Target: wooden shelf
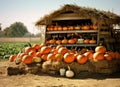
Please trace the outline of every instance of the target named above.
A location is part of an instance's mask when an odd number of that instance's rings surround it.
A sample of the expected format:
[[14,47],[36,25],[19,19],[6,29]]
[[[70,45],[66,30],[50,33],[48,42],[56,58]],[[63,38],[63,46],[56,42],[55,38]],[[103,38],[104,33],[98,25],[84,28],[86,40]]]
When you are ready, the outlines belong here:
[[47,34],[51,34],[60,33],[94,33],[99,31],[97,30],[70,30],[66,31],[46,31]]
[[[73,47],[71,46],[83,47],[94,47],[98,45],[96,44],[61,44],[62,46]],[[50,44],[53,46],[57,46],[57,44]]]

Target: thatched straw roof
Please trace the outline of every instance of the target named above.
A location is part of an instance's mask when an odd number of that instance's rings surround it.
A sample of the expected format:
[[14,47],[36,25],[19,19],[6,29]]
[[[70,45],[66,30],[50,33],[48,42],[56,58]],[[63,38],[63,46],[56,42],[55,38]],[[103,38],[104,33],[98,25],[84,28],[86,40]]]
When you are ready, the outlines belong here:
[[45,15],[44,17],[37,21],[35,25],[37,26],[40,25],[50,25],[52,21],[52,19],[60,15],[61,14],[65,13],[66,12],[70,12],[70,11],[80,16],[80,17],[84,17],[89,18],[92,20],[93,24],[120,24],[120,16],[116,14],[115,14],[112,12],[108,11],[104,11],[98,10],[94,8],[85,7],[81,7],[76,5],[71,4],[67,4],[65,5],[59,9],[48,15]]

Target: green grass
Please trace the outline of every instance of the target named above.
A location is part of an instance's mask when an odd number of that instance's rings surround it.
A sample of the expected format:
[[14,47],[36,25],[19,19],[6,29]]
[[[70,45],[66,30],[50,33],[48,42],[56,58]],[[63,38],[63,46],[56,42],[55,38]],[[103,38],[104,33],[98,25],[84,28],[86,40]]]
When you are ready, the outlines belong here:
[[[0,59],[8,59],[10,55],[14,54],[18,54],[23,48],[29,45],[28,43],[0,43]],[[30,43],[32,45],[35,43]],[[35,44],[39,44],[41,43],[37,43]]]

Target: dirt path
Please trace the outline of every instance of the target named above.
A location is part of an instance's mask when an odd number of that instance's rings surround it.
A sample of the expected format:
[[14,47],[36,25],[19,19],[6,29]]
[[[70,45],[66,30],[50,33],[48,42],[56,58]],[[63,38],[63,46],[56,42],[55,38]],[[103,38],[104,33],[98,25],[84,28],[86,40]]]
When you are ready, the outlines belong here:
[[86,78],[82,79],[84,78],[74,79],[69,79],[64,77],[60,77],[50,76],[45,74],[35,75],[32,74],[20,75],[7,76],[5,70],[6,72],[6,69],[8,62],[4,61],[2,62],[0,62],[0,87],[120,87],[120,79],[119,77],[109,78]]

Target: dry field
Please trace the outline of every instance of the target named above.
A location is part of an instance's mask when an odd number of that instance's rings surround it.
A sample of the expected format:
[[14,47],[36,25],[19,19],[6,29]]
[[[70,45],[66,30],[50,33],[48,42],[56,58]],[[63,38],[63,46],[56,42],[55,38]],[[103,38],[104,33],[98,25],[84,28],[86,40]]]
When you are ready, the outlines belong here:
[[15,75],[9,76],[6,74],[6,70],[7,66],[11,63],[7,61],[0,61],[0,87],[120,87],[120,75],[119,73],[117,77],[97,77],[97,76],[94,78],[74,78],[70,79],[65,77],[56,76],[52,76],[41,73],[40,75],[27,74],[25,75]]

